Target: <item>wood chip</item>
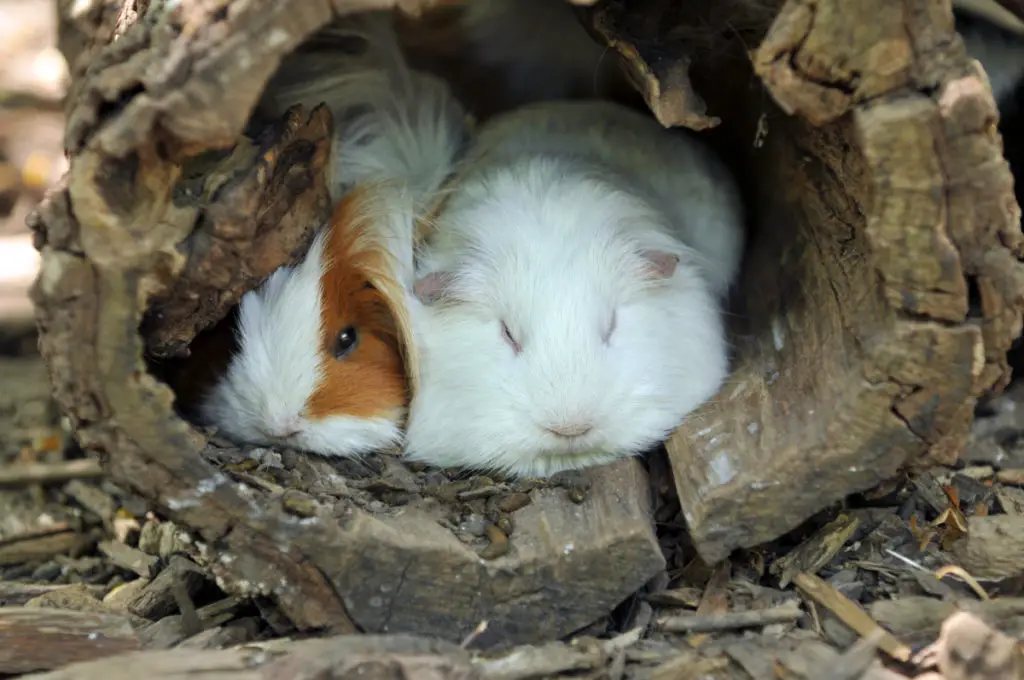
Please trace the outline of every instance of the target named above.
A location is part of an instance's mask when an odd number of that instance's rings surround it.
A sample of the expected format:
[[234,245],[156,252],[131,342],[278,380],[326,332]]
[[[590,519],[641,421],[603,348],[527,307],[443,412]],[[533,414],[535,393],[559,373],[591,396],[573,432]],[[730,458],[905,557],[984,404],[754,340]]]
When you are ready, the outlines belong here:
[[1016,577],[1024,575],[1024,516],[1004,515],[973,517],[967,519],[967,535],[954,542],[951,547],[951,551],[955,556],[958,564],[979,579],[1000,579]]
[[134,572],[143,578],[152,578],[159,562],[159,558],[127,545],[118,541],[108,540],[99,542],[98,547],[115,565],[127,570]]
[[548,677],[568,671],[593,670],[602,665],[605,659],[605,650],[599,645],[594,643],[571,646],[556,642],[541,646],[527,646],[519,648],[509,654],[496,658],[480,659],[474,664],[481,676],[487,680],[526,680],[527,678]]
[[697,614],[688,616],[670,616],[656,618],[655,625],[658,629],[667,632],[710,632],[763,626],[775,623],[790,623],[798,620],[804,613],[796,601],[767,609],[724,613],[705,616]]
[[103,614],[111,613],[96,596],[95,591],[82,584],[74,584],[42,594],[26,603],[25,608],[46,608],[88,612]]
[[[21,606],[33,599],[43,595],[71,587],[66,585],[53,585],[0,580],[0,607],[8,607]],[[102,586],[97,586],[80,584],[76,587],[85,588],[95,596],[101,595],[104,589]]]
[[43,561],[58,555],[81,549],[91,542],[91,537],[79,533],[68,529],[48,530],[36,531],[0,541],[0,566]]
[[140,578],[117,586],[110,590],[103,599],[103,604],[113,611],[124,614],[129,614],[128,605],[136,599],[144,588],[148,585],[149,580]]
[[704,657],[694,651],[686,651],[670,658],[652,669],[649,676],[650,680],[696,680],[711,677],[719,677],[718,672],[724,671],[730,664],[729,658],[723,656],[713,657]]
[[94,459],[81,459],[51,464],[31,464],[13,465],[0,468],[0,487],[18,487],[33,484],[40,484],[64,482],[70,479],[96,478],[102,476],[103,472],[98,461]]
[[786,588],[797,573],[804,572],[815,574],[830,562],[849,540],[860,525],[860,519],[853,514],[843,513],[810,536],[798,547],[773,563],[770,572],[779,576],[779,588]]
[[96,485],[79,480],[73,480],[64,485],[63,492],[74,498],[77,502],[97,516],[108,528],[112,528],[112,523],[117,511],[117,504],[115,500]]
[[879,648],[899,661],[909,661],[911,653],[911,649],[883,629],[857,604],[847,598],[816,576],[801,572],[794,577],[793,582],[809,597],[833,613],[844,623],[863,637],[873,636],[879,631],[883,632],[878,641]]
[[1018,468],[1012,469],[1005,469],[997,472],[995,478],[998,483],[1020,486],[1024,486],[1024,469]]
[[955,603],[922,596],[907,596],[897,599],[876,601],[869,606],[870,615],[892,633],[902,638],[921,640],[933,640],[939,635],[942,623],[959,610],[967,611],[994,625],[1002,625],[1024,615],[1024,597],[1004,597],[986,601],[962,600]]
[[1024,489],[1002,485],[997,485],[994,489],[994,493],[999,505],[1003,512],[1009,515],[1024,516]]
[[176,613],[178,608],[174,593],[175,583],[183,583],[189,595],[194,597],[207,579],[205,572],[189,560],[181,556],[171,556],[166,568],[150,581],[127,606],[128,611],[138,616],[155,620]]
[[217,627],[210,628],[182,641],[178,646],[182,648],[197,649],[222,649],[246,643],[256,639],[262,624],[258,617],[245,617]]
[[139,640],[127,619],[119,615],[51,609],[0,608],[0,674],[24,673],[55,668],[78,662],[90,660],[140,649]]
[[241,603],[237,598],[227,598],[193,611],[188,615],[179,614],[164,617],[139,631],[140,640],[146,649],[167,649],[177,645],[208,628],[220,626],[233,619]]

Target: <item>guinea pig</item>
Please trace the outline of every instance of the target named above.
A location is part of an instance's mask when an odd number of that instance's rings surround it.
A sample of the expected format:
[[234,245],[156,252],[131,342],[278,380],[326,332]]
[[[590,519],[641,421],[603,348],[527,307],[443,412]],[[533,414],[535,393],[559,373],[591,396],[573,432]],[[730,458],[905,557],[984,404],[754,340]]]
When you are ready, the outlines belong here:
[[238,348],[225,372],[203,396],[199,408],[201,423],[215,426],[220,433],[240,443],[288,447],[331,456],[349,456],[399,445],[408,398],[399,324],[405,309],[401,288],[394,279],[395,268],[385,244],[371,227],[365,194],[356,189],[337,204],[329,224],[316,235],[304,260],[295,266],[279,268],[259,288],[244,295],[239,305],[236,330]]
[[480,128],[433,219],[433,228],[418,252],[412,309],[420,359],[419,385],[411,403],[404,448],[407,458],[436,465],[495,470],[514,475],[546,476],[567,469],[586,467],[645,452],[665,439],[691,411],[716,394],[730,369],[722,312],[725,297],[738,271],[743,243],[743,219],[738,192],[728,171],[693,135],[667,131],[649,117],[608,101],[564,101],[535,104],[497,117]]
[[[327,455],[351,455],[400,443],[408,389],[416,390],[418,354],[407,302],[413,285],[413,244],[416,215],[429,205],[449,174],[469,132],[465,111],[442,79],[409,69],[396,42],[390,12],[374,12],[346,17],[317,36],[322,50],[297,55],[276,74],[265,107],[278,111],[299,102],[311,107],[325,102],[336,120],[329,185],[333,198],[340,199],[328,228],[317,235],[303,263],[276,271],[259,290],[244,296],[239,309],[238,335],[240,348],[225,375],[202,404],[204,417],[231,438],[250,443],[286,445]],[[362,43],[362,50],[352,50],[352,43]]]

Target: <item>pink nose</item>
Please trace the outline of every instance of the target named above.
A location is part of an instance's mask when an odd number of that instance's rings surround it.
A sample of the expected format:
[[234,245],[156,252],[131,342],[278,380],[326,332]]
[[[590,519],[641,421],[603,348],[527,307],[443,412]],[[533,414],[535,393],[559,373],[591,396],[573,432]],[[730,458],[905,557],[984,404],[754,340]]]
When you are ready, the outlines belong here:
[[582,422],[569,422],[567,423],[560,423],[553,425],[549,425],[546,429],[550,432],[558,436],[568,438],[583,436],[593,429],[593,424]]
[[270,439],[285,440],[289,439],[299,434],[300,430],[298,425],[294,420],[283,423],[266,424],[262,429],[265,435]]

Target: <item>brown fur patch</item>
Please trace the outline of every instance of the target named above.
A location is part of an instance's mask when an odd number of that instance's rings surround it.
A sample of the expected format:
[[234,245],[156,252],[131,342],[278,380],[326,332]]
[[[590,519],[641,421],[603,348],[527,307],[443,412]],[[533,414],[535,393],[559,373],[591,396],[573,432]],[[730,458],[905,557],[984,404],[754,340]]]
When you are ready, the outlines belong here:
[[[401,343],[394,315],[385,297],[374,283],[391,270],[387,252],[374,235],[366,230],[367,221],[363,219],[362,193],[357,188],[336,204],[324,252],[325,269],[321,307],[322,330],[320,350],[323,374],[319,385],[306,404],[307,415],[314,419],[335,415],[346,415],[363,418],[388,417],[407,404],[407,390],[401,351]],[[338,334],[350,325],[358,332],[358,344],[347,357],[339,360],[332,355]]]

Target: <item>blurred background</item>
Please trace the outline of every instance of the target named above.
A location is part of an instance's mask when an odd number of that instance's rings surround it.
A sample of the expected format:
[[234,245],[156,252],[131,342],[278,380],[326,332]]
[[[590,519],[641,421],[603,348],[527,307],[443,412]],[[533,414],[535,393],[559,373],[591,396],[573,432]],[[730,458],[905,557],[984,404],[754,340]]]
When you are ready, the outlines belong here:
[[0,354],[10,356],[31,353],[35,344],[31,304],[27,294],[38,268],[38,254],[33,247],[31,234],[25,224],[25,219],[49,186],[57,182],[67,167],[62,145],[63,125],[62,102],[68,82],[68,67],[56,46],[57,36],[56,3],[52,0],[0,0]]

